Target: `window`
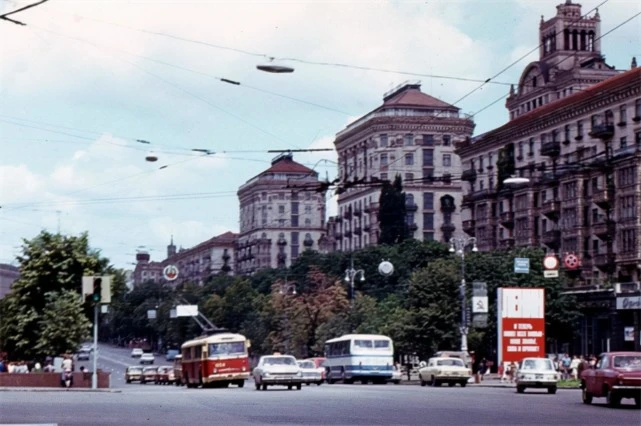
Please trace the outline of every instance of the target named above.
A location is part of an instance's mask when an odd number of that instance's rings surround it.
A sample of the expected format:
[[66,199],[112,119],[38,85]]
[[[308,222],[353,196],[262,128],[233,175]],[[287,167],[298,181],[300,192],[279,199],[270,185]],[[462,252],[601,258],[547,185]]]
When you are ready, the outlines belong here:
[[384,181],[388,180],[388,174],[386,173],[381,173],[380,178],[380,179]]
[[291,218],[291,225],[292,227],[296,227],[299,226],[299,216],[297,215],[292,215]]
[[425,134],[427,135],[423,135],[423,146],[433,146],[434,142],[434,136],[430,134]]
[[312,209],[311,205],[305,205],[305,214],[310,214],[312,213]]
[[310,218],[306,218],[304,222],[305,222],[305,226],[308,227],[312,226],[311,225],[311,220]]
[[518,158],[521,159],[523,158],[523,141],[520,141],[518,144]]
[[535,143],[534,138],[530,138],[529,141],[529,150],[528,154],[529,156],[533,156],[534,154],[534,149]]
[[434,239],[434,232],[423,232],[423,240],[426,241],[433,241]]
[[641,121],[641,98],[635,101],[635,115],[633,118],[636,122]]
[[405,165],[409,166],[414,165],[414,154],[412,153],[406,153],[405,156]]
[[412,173],[405,173],[404,180],[405,180],[404,184],[406,184],[413,181],[414,179],[414,174]]
[[624,136],[620,138],[620,148],[623,149],[627,147],[627,138]]
[[380,165],[383,166],[387,166],[388,162],[388,154],[384,153],[380,155]]
[[451,161],[451,154],[443,154],[443,158],[442,163],[443,163],[443,167],[450,167],[452,166]]
[[637,233],[635,229],[627,229],[621,231],[621,251],[625,253],[635,253],[638,248],[639,241],[638,243]]
[[618,187],[622,187],[636,184],[636,166],[631,166],[629,167],[621,168],[618,172]]
[[449,135],[444,135],[442,136],[443,146],[450,146],[451,144],[451,136]]
[[435,194],[427,192],[429,193],[423,193],[423,209],[428,210],[433,210],[434,208],[434,195]]
[[481,155],[478,160],[479,160],[479,171],[482,172],[484,168],[483,156]]
[[543,133],[542,133],[540,137],[541,141],[541,144],[543,144],[547,142],[547,134]]
[[434,165],[433,162],[433,150],[431,149],[423,149],[423,166],[426,167],[431,167]]
[[571,136],[571,129],[570,125],[565,125],[564,130],[564,141],[569,141]]
[[584,135],[583,122],[584,121],[581,120],[577,121],[577,139],[581,139],[583,136]]
[[626,123],[627,119],[627,107],[624,103],[624,105],[621,105],[620,108],[619,112],[620,114],[620,118],[619,122],[622,123]]
[[429,179],[433,178],[434,170],[431,168],[424,168],[423,171],[423,179]]
[[380,137],[380,147],[383,148],[388,147],[388,135],[386,134],[381,134]]
[[634,194],[629,196],[621,197],[619,199],[619,216],[621,220],[632,219],[636,219],[635,206],[635,198]]
[[280,205],[279,204],[278,209],[279,214],[284,214],[285,212],[285,207],[284,205]]
[[406,134],[404,137],[404,145],[407,146],[412,146],[413,144],[413,140],[414,138],[412,134]]

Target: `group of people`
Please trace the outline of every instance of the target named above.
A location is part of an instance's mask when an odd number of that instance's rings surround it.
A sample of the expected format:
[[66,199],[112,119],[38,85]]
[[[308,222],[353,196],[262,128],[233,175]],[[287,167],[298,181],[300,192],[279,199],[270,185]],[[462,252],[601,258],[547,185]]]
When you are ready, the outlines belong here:
[[[0,373],[18,374],[41,373],[55,373],[56,369],[53,363],[53,358],[47,357],[45,361],[45,365],[43,368],[40,362],[26,362],[24,361],[8,362],[0,357]],[[61,372],[61,382],[64,386],[65,381],[70,380],[70,385],[73,385],[73,371],[75,370],[73,358],[71,354],[65,354],[60,366]],[[79,371],[83,373],[86,372],[85,366],[80,366]]]
[[[580,377],[583,370],[593,367],[596,363],[596,358],[593,354],[585,358],[583,355],[570,357],[571,356],[566,353],[555,356],[552,360],[554,368],[561,376],[561,380],[578,380]],[[513,382],[516,377],[516,373],[519,367],[517,363],[511,362],[499,367],[499,373],[502,381],[507,382]]]

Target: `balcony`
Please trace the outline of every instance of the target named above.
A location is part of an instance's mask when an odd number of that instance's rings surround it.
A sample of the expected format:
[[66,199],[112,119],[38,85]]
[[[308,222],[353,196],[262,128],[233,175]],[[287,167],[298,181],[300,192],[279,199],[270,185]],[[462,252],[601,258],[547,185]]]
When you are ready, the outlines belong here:
[[475,169],[470,169],[462,171],[461,180],[463,181],[467,181],[472,182],[476,181],[477,175],[477,173]]
[[475,220],[466,220],[462,222],[462,227],[464,232],[468,234],[473,236],[475,233]]
[[445,213],[452,213],[454,212],[456,208],[454,202],[448,198],[447,200],[449,201],[445,202],[442,202],[441,205],[441,211]]
[[350,210],[348,210],[343,213],[343,218],[349,220],[352,218],[352,211]]
[[286,261],[287,257],[286,253],[278,253],[277,255],[277,259],[279,263],[284,263]]
[[303,245],[306,247],[312,247],[314,243],[313,239],[309,238],[308,238],[304,240]]
[[514,225],[514,212],[504,212],[500,214],[500,224],[507,228],[511,229]]
[[372,227],[368,224],[366,224],[363,226],[363,230],[366,232],[369,232],[371,228]]
[[407,213],[408,212],[416,212],[418,208],[417,204],[415,203],[409,203],[405,205]]
[[514,247],[515,245],[515,239],[512,237],[503,237],[499,239],[499,247],[503,249],[510,249]]
[[354,227],[354,231],[353,231],[355,235],[361,235],[362,233],[362,228],[358,225]]
[[355,217],[361,217],[362,213],[361,209],[355,209],[353,213]]
[[623,265],[636,265],[639,263],[639,259],[641,259],[641,254],[633,251],[623,252],[617,253],[617,263]]
[[334,236],[337,240],[338,239],[342,238],[342,232],[338,231],[334,233]]
[[483,189],[463,196],[463,203],[466,204],[472,203],[472,202],[484,199],[489,198],[493,195],[490,191],[489,189]]
[[593,260],[594,265],[602,271],[607,272],[613,270],[615,265],[613,261],[611,263],[609,256],[605,253],[601,253],[594,255]]
[[541,185],[551,185],[553,186],[558,185],[559,175],[554,173],[543,173],[539,178],[538,176],[537,182]]
[[632,145],[621,148],[620,148],[614,151],[614,157],[617,159],[633,156],[639,151],[641,150],[641,146],[637,145]]
[[412,223],[407,225],[410,232],[413,232],[417,230],[418,228],[417,224],[416,223]]
[[440,228],[443,233],[452,233],[456,230],[456,226],[454,224],[448,223],[444,223]]
[[606,209],[611,203],[612,199],[607,189],[599,189],[592,193],[592,201],[598,206],[603,209]]
[[284,239],[279,239],[277,242],[278,245],[283,246],[287,245],[287,241]]
[[539,239],[540,238],[529,235],[520,235],[522,236],[517,236],[515,239],[515,245],[520,246],[538,246],[539,244]]
[[593,138],[604,140],[607,139],[611,139],[614,135],[614,124],[607,124],[596,125],[591,129],[590,136]]
[[551,248],[557,248],[560,246],[561,232],[560,230],[550,230],[552,231],[547,231],[543,233],[542,240],[543,244],[544,244]]
[[352,231],[350,230],[346,230],[344,233],[344,237],[349,238],[347,237],[351,237],[352,233]]
[[546,200],[540,209],[542,214],[553,220],[557,221],[559,216],[561,205],[560,201],[556,200]]
[[560,142],[556,141],[551,141],[543,143],[540,152],[541,156],[555,157],[559,155],[560,153]]
[[611,220],[610,221],[605,220],[592,224],[592,230],[593,234],[597,236],[600,240],[607,241],[611,237],[613,237],[615,232],[615,222]]

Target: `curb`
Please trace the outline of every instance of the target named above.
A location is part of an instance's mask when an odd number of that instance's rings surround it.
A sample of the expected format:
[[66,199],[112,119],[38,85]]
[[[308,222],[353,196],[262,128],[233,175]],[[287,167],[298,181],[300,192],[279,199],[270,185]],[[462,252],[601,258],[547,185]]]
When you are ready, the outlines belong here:
[[1,387],[0,392],[79,392],[102,393],[120,393],[123,391],[119,389],[100,389],[78,388],[71,388],[67,389],[61,388],[25,388]]

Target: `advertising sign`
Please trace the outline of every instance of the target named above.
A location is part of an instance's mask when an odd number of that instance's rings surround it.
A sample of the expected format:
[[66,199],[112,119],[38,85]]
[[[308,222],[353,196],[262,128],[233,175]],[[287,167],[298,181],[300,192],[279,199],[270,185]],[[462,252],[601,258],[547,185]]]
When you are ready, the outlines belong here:
[[176,308],[176,316],[179,317],[191,317],[198,316],[198,305],[177,305]]
[[498,356],[499,363],[512,362],[519,362],[526,357],[545,357],[545,293],[543,288],[499,288],[497,292]]
[[163,270],[163,277],[168,281],[173,281],[177,279],[179,274],[179,271],[177,267],[173,265],[167,265]]
[[634,327],[624,327],[624,341],[634,341]]

